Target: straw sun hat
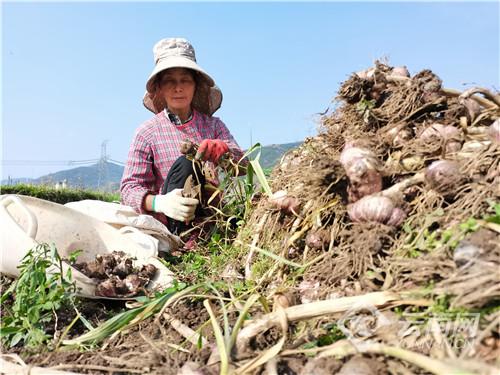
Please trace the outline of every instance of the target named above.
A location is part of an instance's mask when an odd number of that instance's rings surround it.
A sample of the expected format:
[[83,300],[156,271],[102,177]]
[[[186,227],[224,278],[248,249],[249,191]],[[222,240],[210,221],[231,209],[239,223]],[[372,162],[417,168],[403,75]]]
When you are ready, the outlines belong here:
[[146,84],[146,92],[143,99],[144,106],[155,114],[161,112],[166,106],[164,98],[154,98],[157,74],[167,69],[177,67],[190,69],[195,71],[197,85],[192,104],[193,108],[200,112],[210,116],[221,106],[222,98],[222,93],[215,83],[213,79],[197,64],[194,49],[190,42],[183,38],[169,38],[161,40],[154,45],[153,50],[155,66]]

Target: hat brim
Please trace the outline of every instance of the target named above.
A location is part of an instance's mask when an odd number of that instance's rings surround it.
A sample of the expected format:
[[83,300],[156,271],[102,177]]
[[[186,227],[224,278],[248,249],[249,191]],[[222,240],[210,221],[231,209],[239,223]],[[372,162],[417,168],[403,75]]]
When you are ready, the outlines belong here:
[[186,68],[196,71],[202,79],[198,80],[195,95],[192,102],[193,108],[206,115],[210,116],[221,107],[222,99],[222,92],[215,84],[214,80],[195,62],[187,58],[177,56],[162,60],[156,64],[146,83],[146,92],[143,98],[143,104],[147,109],[156,114],[160,112],[166,107],[166,103],[161,99],[155,100],[154,96],[155,86],[155,79],[158,73],[171,68]]
[[[192,107],[196,110],[209,116],[212,116],[221,106],[223,96],[221,91],[217,86],[211,87],[201,85],[197,87],[192,103]],[[166,108],[166,103],[161,99],[155,100],[152,94],[146,91],[143,98],[143,104],[147,109],[156,114],[157,114]]]
[[187,58],[182,57],[178,56],[174,56],[167,59],[160,60],[155,66],[152,72],[147,81],[146,88],[148,92],[153,92],[154,88],[154,80],[157,74],[167,69],[174,68],[184,68],[191,69],[198,72],[202,74],[210,87],[214,86],[215,84],[214,80],[195,62]]

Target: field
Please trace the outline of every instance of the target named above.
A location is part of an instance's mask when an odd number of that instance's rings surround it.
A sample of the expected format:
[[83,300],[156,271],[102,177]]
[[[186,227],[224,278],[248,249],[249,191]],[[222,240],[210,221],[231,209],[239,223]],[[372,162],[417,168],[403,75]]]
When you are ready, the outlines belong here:
[[[205,201],[209,215],[196,226],[201,233],[194,249],[164,255],[163,261],[177,276],[173,287],[158,294],[140,297],[125,303],[75,298],[71,277],[61,272],[46,276],[45,268],[60,263],[56,249],[48,244],[33,250],[23,266],[25,271],[17,281],[2,276],[2,346],[4,366],[36,369],[39,374],[60,372],[103,374],[391,374],[499,374],[500,366],[500,95],[478,87],[461,92],[443,88],[440,78],[428,69],[410,77],[405,69],[377,62],[373,68],[353,74],[340,88],[334,112],[325,114],[319,135],[306,140],[298,149],[289,152],[267,177],[256,160],[251,161],[245,178],[232,178],[243,165],[224,164],[223,201],[215,210]],[[57,192],[45,192],[42,198],[59,202],[84,198]],[[115,200],[107,195],[85,199]],[[17,190],[21,194],[36,194],[28,190]]]

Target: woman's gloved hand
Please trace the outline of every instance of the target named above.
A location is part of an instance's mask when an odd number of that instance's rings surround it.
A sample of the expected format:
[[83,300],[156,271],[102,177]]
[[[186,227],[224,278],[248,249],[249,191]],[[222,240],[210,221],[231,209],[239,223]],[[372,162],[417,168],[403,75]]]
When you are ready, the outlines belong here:
[[195,159],[199,160],[210,161],[215,164],[219,164],[218,163],[222,155],[229,151],[229,147],[224,141],[216,139],[206,139],[201,142],[199,146],[196,154]]
[[153,199],[153,211],[163,213],[168,217],[180,221],[190,221],[194,219],[195,215],[195,211],[199,201],[193,198],[187,198],[182,196],[182,189],[175,189],[164,195],[156,195]]

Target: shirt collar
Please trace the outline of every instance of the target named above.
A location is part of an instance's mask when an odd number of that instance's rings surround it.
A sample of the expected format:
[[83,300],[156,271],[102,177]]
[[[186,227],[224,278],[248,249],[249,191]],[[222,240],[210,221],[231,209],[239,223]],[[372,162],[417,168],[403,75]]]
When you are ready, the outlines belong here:
[[191,111],[191,113],[189,117],[188,117],[186,121],[182,122],[179,116],[169,111],[167,107],[163,110],[165,111],[165,115],[170,121],[172,123],[177,126],[183,125],[184,124],[192,120],[193,116],[193,111]]

